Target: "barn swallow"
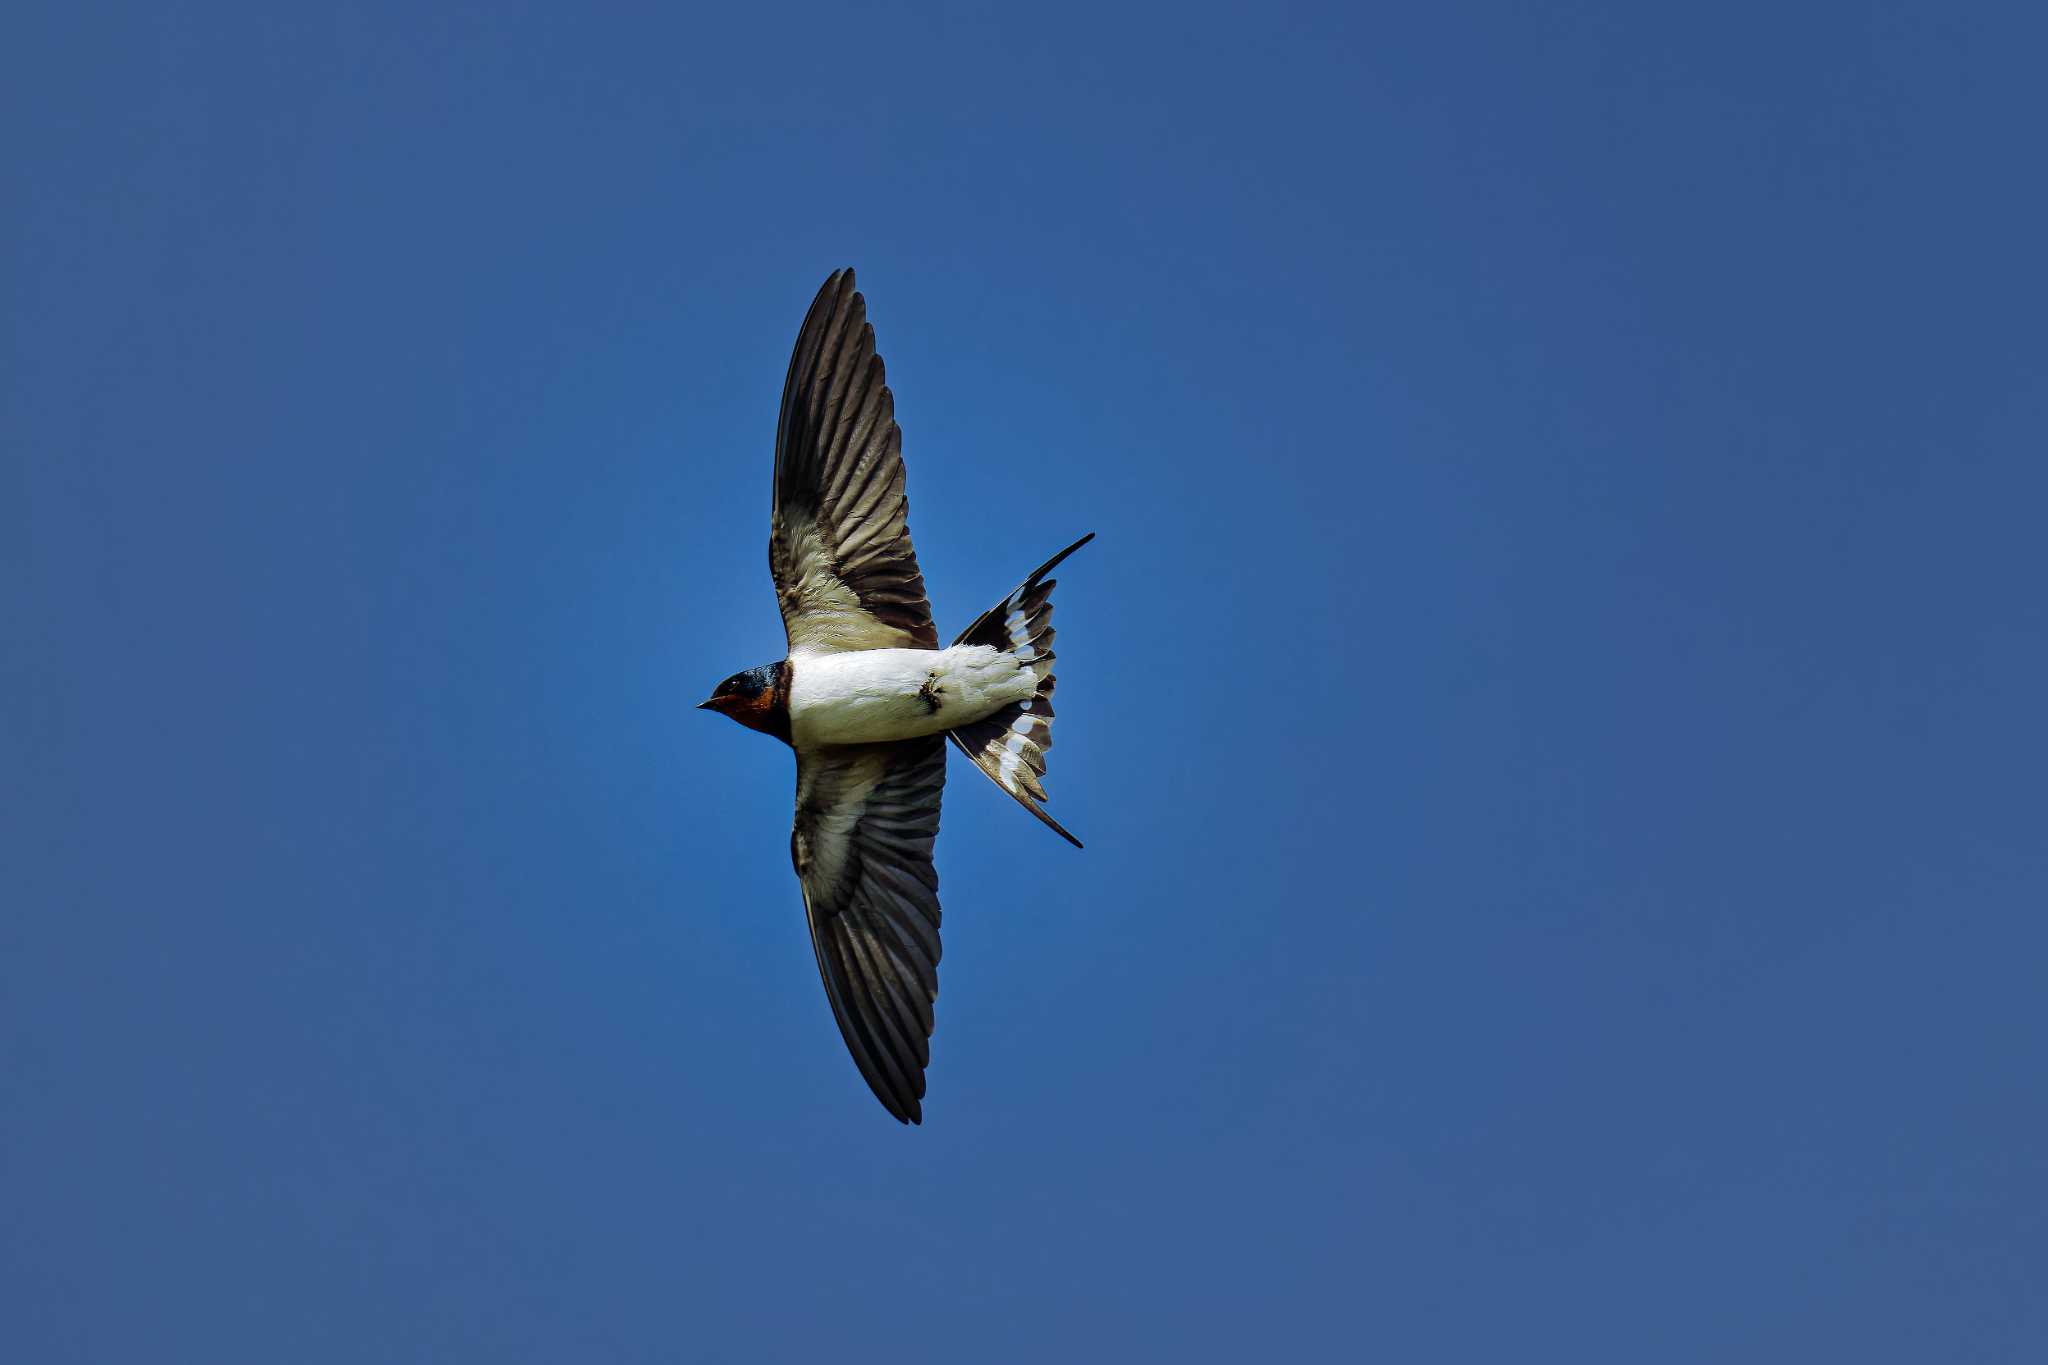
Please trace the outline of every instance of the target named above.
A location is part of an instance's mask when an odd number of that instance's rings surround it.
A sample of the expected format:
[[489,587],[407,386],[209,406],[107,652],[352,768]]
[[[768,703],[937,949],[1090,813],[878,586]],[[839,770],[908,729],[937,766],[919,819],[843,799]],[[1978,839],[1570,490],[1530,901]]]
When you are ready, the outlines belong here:
[[1053,557],[941,649],[908,529],[900,430],[863,298],[849,268],[825,281],[799,331],[783,392],[775,449],[769,561],[789,647],[785,658],[726,678],[702,706],[783,741],[795,751],[797,776],[791,851],[823,985],[846,1046],[874,1096],[898,1121],[920,1124],[937,988],[941,914],[933,858],[949,740],[1000,788],[1078,849],[1081,844],[1042,807],[1054,685],[1049,573],[1094,536],[1091,532]]

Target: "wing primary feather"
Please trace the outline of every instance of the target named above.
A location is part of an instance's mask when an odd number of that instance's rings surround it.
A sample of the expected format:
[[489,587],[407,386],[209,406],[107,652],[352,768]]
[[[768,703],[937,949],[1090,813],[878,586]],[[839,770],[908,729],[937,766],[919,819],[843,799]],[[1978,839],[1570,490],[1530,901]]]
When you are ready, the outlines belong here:
[[826,930],[831,943],[843,989],[843,1003],[839,1015],[843,1034],[849,1035],[849,1043],[856,1034],[869,1063],[863,1070],[871,1088],[892,1114],[903,1121],[917,1098],[902,1075],[899,1064],[869,1024],[857,984],[859,971],[846,927],[836,919]]
[[874,927],[862,917],[842,922],[844,933],[860,965],[866,992],[867,1015],[879,1024],[890,1058],[907,1084],[915,1076],[917,1088],[922,1086],[922,1070],[929,1060],[928,1045],[920,1038],[914,1042],[905,1024],[914,1024],[916,1013],[902,996],[894,964]]
[[875,1059],[873,1047],[855,1015],[849,999],[851,992],[845,969],[829,927],[817,923],[813,918],[813,944],[820,974],[833,1014],[849,1053],[870,1089],[889,1112],[901,1121],[909,1122],[890,1082]]

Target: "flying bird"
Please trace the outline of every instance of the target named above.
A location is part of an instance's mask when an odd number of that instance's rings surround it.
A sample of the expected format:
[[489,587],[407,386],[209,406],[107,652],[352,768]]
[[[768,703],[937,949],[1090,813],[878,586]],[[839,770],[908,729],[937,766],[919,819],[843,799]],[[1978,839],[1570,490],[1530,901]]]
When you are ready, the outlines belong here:
[[791,851],[823,985],[846,1046],[875,1097],[898,1121],[920,1124],[937,990],[941,913],[932,850],[939,823],[948,739],[1004,791],[1078,849],[1080,842],[1045,811],[1044,776],[1053,715],[1051,570],[1094,536],[1091,532],[1054,556],[941,649],[908,529],[901,436],[863,297],[849,268],[827,278],[801,326],[786,379],[775,446],[769,561],[788,643],[786,658],[726,678],[702,706],[785,742],[796,752],[797,777]]

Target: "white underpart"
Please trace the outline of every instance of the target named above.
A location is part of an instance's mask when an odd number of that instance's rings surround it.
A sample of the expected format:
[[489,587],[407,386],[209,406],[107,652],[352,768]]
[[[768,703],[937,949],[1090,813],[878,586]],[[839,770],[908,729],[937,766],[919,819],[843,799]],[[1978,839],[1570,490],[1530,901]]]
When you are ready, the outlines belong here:
[[[1034,696],[1039,676],[1015,655],[983,644],[941,650],[885,649],[830,653],[792,652],[789,708],[793,743],[801,749],[815,745],[878,742],[939,733],[981,720],[1006,704]],[[935,712],[924,695],[929,684],[936,689],[939,705]]]

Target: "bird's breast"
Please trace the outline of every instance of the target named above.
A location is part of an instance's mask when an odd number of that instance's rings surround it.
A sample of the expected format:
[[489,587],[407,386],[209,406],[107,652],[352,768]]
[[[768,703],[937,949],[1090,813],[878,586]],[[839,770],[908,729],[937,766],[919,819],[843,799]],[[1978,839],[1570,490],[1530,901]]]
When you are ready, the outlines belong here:
[[939,733],[979,720],[1010,701],[1032,695],[1037,679],[1013,657],[986,646],[958,646],[944,650],[891,649],[791,655],[789,717],[795,746],[883,742]]

